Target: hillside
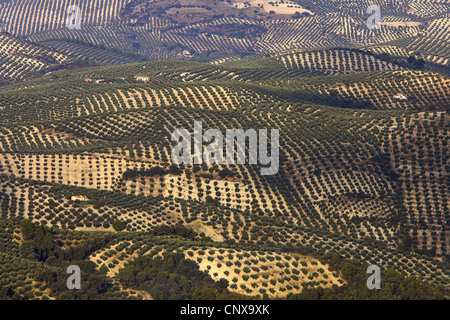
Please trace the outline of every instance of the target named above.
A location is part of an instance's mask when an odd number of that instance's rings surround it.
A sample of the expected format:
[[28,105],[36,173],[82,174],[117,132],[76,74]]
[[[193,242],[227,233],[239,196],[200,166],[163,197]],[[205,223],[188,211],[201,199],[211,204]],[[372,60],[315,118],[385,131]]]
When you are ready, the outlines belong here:
[[[234,280],[239,275],[227,261],[219,262],[214,256],[221,247],[223,257],[235,250],[235,244],[293,247],[285,252],[291,257],[298,248],[326,253],[340,252],[345,257],[368,263],[375,263],[414,275],[435,285],[447,285],[449,270],[445,261],[449,249],[447,164],[448,158],[448,77],[436,73],[412,70],[353,51],[312,51],[294,55],[279,55],[254,61],[230,63],[222,66],[185,62],[159,62],[63,71],[0,89],[2,94],[0,156],[3,191],[1,197],[3,218],[25,218],[44,225],[81,232],[105,231],[114,232],[113,221],[123,221],[126,233],[143,235],[150,230],[166,226],[186,226],[206,235],[213,241],[201,246],[211,253],[207,260],[202,259],[197,245],[185,243],[185,258],[199,262],[200,270],[209,270],[213,280],[225,279],[229,281],[229,290],[238,294],[258,294],[261,287],[270,297],[282,297],[289,293],[302,293],[298,281],[282,271],[273,271],[291,279],[283,286],[266,281]],[[204,128],[280,128],[280,172],[274,176],[260,176],[258,166],[235,165],[193,166],[185,165],[176,170],[170,166],[171,132],[180,126],[192,132],[195,119],[202,119]],[[106,248],[92,253],[88,258],[112,277],[129,260],[151,251],[152,246],[141,247],[139,240],[118,257],[116,247],[127,248],[128,236],[121,233]],[[328,277],[306,277],[316,273],[318,267],[305,268],[305,281],[328,288],[333,284],[342,285],[344,280],[330,271],[325,263],[318,262]],[[319,59],[306,65],[304,57],[316,55],[342,57],[342,53],[350,55],[355,66],[336,65],[331,69]],[[386,100],[386,96],[400,91],[409,97],[406,101]],[[162,173],[148,176],[140,173],[158,167],[163,168]],[[134,77],[147,74],[152,80],[148,83],[139,83]],[[415,85],[414,98],[407,83],[423,83],[423,89]],[[88,202],[73,201],[72,196],[87,196]],[[371,103],[357,93],[367,89]],[[267,253],[259,253],[256,260],[266,261]],[[227,178],[220,174],[225,168],[231,170]],[[255,280],[265,274],[255,270]],[[86,82],[87,77],[101,82]],[[261,270],[260,262],[256,262],[255,269]]]
[[27,41],[23,41],[3,33],[0,33],[0,59],[1,63],[0,74],[0,78],[7,79],[19,79],[33,72],[46,70],[59,67],[69,60],[68,56],[59,52],[50,50],[46,48]]
[[[67,8],[72,2],[64,0],[0,0],[0,61],[0,294],[0,299],[157,300],[250,300],[447,299],[450,295],[449,128],[450,89],[449,10],[446,0],[374,1],[383,8],[381,30],[371,30],[366,27],[368,1],[302,0],[291,1],[117,0],[81,1],[81,29],[66,29]],[[201,149],[205,158],[215,156],[221,163],[176,163],[174,133],[188,132],[180,158],[194,160],[193,151]],[[82,290],[67,290],[67,266],[80,266]],[[380,266],[382,290],[371,290],[366,285],[368,265]],[[248,135],[244,147],[228,146],[228,131],[243,129]],[[244,154],[242,163],[229,163],[227,156],[230,151]]]
[[[167,61],[98,68],[86,68],[54,73],[38,79],[21,82],[0,90],[2,123],[10,122],[44,120],[56,120],[65,118],[114,112],[158,106],[176,105],[201,109],[220,110],[239,109],[265,103],[292,103],[300,101],[347,108],[371,109],[440,110],[449,103],[449,77],[432,71],[408,69],[408,65],[381,59],[365,52],[340,49],[331,49],[323,51],[309,51],[296,54],[282,54],[266,58],[257,58],[217,65],[203,63]],[[152,81],[148,84],[135,80],[139,76],[148,76]],[[334,60],[333,65],[327,64],[327,56]],[[18,90],[24,94],[16,95]]]
[[[153,59],[192,59],[202,61],[210,61],[256,53],[276,53],[280,51],[335,46],[357,46],[379,44],[407,38],[421,37],[418,44],[397,42],[395,47],[382,45],[381,52],[391,51],[401,54],[405,51],[411,51],[439,64],[445,64],[449,37],[449,7],[445,1],[412,0],[407,2],[398,0],[381,0],[371,3],[364,1],[339,1],[335,0],[317,1],[304,0],[288,1],[258,1],[240,2],[232,0],[223,1],[187,0],[142,1],[128,0],[98,0],[80,4],[80,29],[68,29],[66,25],[68,15],[66,11],[71,2],[67,0],[60,0],[54,6],[51,0],[13,0],[0,3],[0,19],[4,24],[4,30],[14,36],[26,38],[52,48],[65,48],[68,39],[119,50]],[[383,8],[381,30],[369,30],[366,25],[369,16],[366,12],[369,4],[376,4]],[[84,49],[74,46],[74,52],[84,54]],[[111,62],[121,62],[123,58],[110,59]],[[420,43],[430,43],[426,47]],[[41,15],[35,17],[37,10]]]

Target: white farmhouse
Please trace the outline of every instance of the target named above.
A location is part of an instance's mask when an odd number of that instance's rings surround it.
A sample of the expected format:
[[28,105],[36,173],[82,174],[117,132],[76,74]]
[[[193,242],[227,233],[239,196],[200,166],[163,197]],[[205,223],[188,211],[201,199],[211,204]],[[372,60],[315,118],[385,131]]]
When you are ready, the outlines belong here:
[[72,196],[71,199],[73,201],[89,201],[89,198],[85,197],[87,196],[79,195],[75,195],[77,196]]

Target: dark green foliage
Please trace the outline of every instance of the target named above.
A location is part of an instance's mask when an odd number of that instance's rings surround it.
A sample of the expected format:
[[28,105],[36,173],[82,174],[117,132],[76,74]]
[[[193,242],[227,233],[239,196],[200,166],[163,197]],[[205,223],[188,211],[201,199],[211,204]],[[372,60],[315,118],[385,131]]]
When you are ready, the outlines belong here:
[[112,224],[112,226],[114,229],[114,230],[118,231],[122,231],[125,227],[125,223],[123,221],[119,220],[115,220]]
[[169,173],[175,175],[181,174],[182,171],[181,170],[177,165],[173,164],[169,167]]
[[20,224],[24,241],[20,249],[21,256],[28,259],[35,259],[39,261],[46,261],[48,257],[54,254],[55,248],[54,240],[53,235],[48,227],[44,226],[36,226],[32,224],[30,220],[22,220]]
[[207,197],[206,195],[205,201],[206,199],[206,203],[214,205],[220,205],[220,203],[219,199],[215,198],[212,197],[208,195]]
[[[58,272],[46,271],[38,275],[38,276],[35,280],[46,284],[51,290],[56,299],[69,300],[85,300],[108,299],[114,298],[113,294],[117,289],[113,287],[111,280],[103,274],[96,270],[95,264],[89,261],[81,261],[63,262],[57,263],[61,271]],[[81,271],[81,290],[68,290],[67,285],[67,278],[70,276],[66,272],[68,265],[76,265],[80,267]]]
[[140,257],[129,263],[119,272],[119,278],[121,283],[126,287],[148,291],[154,299],[183,300],[190,299],[201,300],[205,300],[229,298],[238,298],[239,296],[230,294],[225,288],[229,285],[225,279],[218,282],[214,282],[209,275],[201,271],[196,263],[190,260],[185,260],[182,254],[166,254],[164,258],[158,257],[153,259],[146,257]]
[[5,287],[0,287],[0,300],[20,300],[23,298],[16,292],[15,292],[13,288],[9,286],[3,286]]
[[[19,223],[23,233],[23,237],[28,239],[20,247],[21,256],[27,259],[43,262],[57,268],[47,269],[37,274],[34,281],[42,282],[51,289],[51,295],[57,299],[109,299],[114,298],[118,288],[113,287],[111,280],[105,274],[98,271],[95,264],[90,261],[86,261],[89,255],[103,247],[110,241],[110,236],[91,237],[78,246],[70,247],[64,250],[58,246],[58,241],[55,240],[55,234],[47,227],[34,225],[28,220],[23,220]],[[68,290],[66,281],[69,275],[66,272],[68,266],[75,265],[80,266],[81,272],[81,280],[82,288],[79,290]],[[7,295],[13,297],[12,291],[8,288]]]
[[144,176],[151,177],[157,175],[161,176],[165,174],[166,173],[164,169],[158,166],[154,167],[153,167],[148,170],[144,170],[140,171],[130,169],[124,172],[122,176],[123,180],[129,180],[137,177],[138,176]]
[[230,177],[234,177],[234,173],[230,170],[227,168],[224,169],[219,171],[219,175],[222,179],[225,178]]
[[179,236],[187,239],[194,240],[197,238],[197,234],[192,228],[188,228],[184,226],[178,225],[174,227],[165,225],[161,225],[161,226],[156,227],[150,231],[150,235],[151,234],[155,236],[167,236],[171,235],[175,236]]
[[414,69],[418,69],[417,70],[423,69],[423,68],[425,64],[425,60],[421,58],[419,59],[418,59],[414,56],[409,56],[407,62],[408,60],[408,64]]
[[313,300],[346,300],[350,299],[355,300],[418,300],[431,300],[444,299],[444,293],[437,287],[429,285],[414,276],[407,276],[389,268],[381,271],[381,289],[368,290],[366,283],[369,274],[366,273],[368,265],[352,260],[343,259],[339,253],[336,253],[327,259],[329,259],[330,266],[340,271],[347,284],[340,287],[334,287],[330,289],[316,288],[309,289],[305,285],[300,295],[289,294],[288,299]]

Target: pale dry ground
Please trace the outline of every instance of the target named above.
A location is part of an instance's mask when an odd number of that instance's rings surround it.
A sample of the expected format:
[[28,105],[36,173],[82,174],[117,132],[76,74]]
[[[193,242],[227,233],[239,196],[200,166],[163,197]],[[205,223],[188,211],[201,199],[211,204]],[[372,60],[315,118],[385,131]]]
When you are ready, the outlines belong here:
[[395,22],[380,22],[380,25],[384,26],[393,27],[417,27],[423,24],[421,22],[405,21],[397,21]]
[[285,1],[282,3],[277,1],[265,0],[256,0],[249,3],[255,7],[263,7],[266,12],[274,11],[277,14],[281,14],[294,15],[297,11],[301,14],[305,12],[311,15],[315,14],[309,10],[303,8],[295,2],[289,1]]
[[224,240],[223,236],[219,234],[215,231],[213,227],[208,226],[198,221],[194,221],[194,222],[187,224],[187,227],[192,227],[194,231],[198,233],[199,234],[204,231],[205,235],[205,236],[210,237],[213,241],[218,242],[223,242]]
[[[399,180],[402,182],[401,187],[405,196],[405,206],[416,219],[420,217],[426,221],[430,228],[422,228],[412,229],[408,232],[413,236],[413,231],[417,231],[418,248],[421,249],[431,250],[437,244],[433,242],[433,232],[442,227],[432,222],[438,216],[440,216],[440,212],[434,205],[429,209],[427,215],[423,215],[419,207],[427,203],[427,199],[425,195],[430,189],[440,188],[444,188],[444,184],[436,184],[436,181],[431,180],[425,180],[413,182],[410,175],[401,174]],[[421,134],[414,122],[418,121],[422,126],[426,126],[430,121],[429,116],[426,112],[421,112],[412,117],[407,124],[405,117],[401,123],[392,118],[392,123],[389,129],[392,133],[389,137],[389,142],[382,146],[391,153],[391,163],[392,167],[397,167],[404,172],[414,172],[414,175],[427,177],[427,179],[431,176],[439,177],[441,175],[448,176],[448,173],[443,169],[436,170],[435,167],[426,165],[418,167],[417,163],[411,161],[405,162],[400,161],[395,155],[394,148],[402,144],[402,137],[394,134],[398,128],[412,125],[414,129],[410,131],[410,139],[420,139]],[[408,149],[406,153],[414,155],[423,152],[422,145],[418,143]],[[436,112],[437,119],[443,119],[443,122],[449,124],[450,118],[445,112]],[[444,207],[445,197],[437,196],[434,203]],[[440,147],[430,146],[428,149],[434,154],[440,149],[444,149],[445,145],[440,143]],[[441,246],[438,241],[437,250],[438,254],[442,252]],[[445,239],[448,249],[448,234]],[[441,134],[446,135],[447,131],[442,130]],[[422,233],[426,233],[426,240],[423,241],[424,237]],[[409,188],[414,184],[416,188]]]
[[[382,45],[384,46],[373,47],[368,49],[370,50],[377,53],[387,53],[390,55],[394,55],[398,56],[407,57],[414,54],[416,52],[413,50],[406,50],[405,48],[394,46],[386,45]],[[427,61],[432,62],[443,65],[448,65],[450,60],[450,59],[442,56],[437,55],[433,55],[427,54],[429,55],[422,55],[422,58],[426,60]]]
[[203,13],[208,14],[209,12],[209,11],[203,8],[197,7],[193,7],[195,8],[172,8],[166,11],[167,14],[173,14],[175,15],[180,14],[199,13]]
[[[119,220],[124,221],[131,227],[135,227],[139,226],[142,230],[146,230],[161,224],[174,223],[178,218],[183,219],[181,214],[175,211],[180,209],[178,204],[173,204],[173,211],[168,208],[162,210],[162,217],[157,217],[153,212],[137,209],[123,211],[117,208],[106,205],[102,207],[103,211],[101,213],[91,204],[87,202],[81,202],[76,208],[79,209],[79,205],[85,214],[90,215],[89,210],[91,210],[103,218],[116,216]],[[39,219],[36,215],[30,216],[30,201],[28,198],[30,194],[30,188],[19,188],[18,198],[23,199],[24,218],[30,219],[34,222],[42,223],[45,221],[50,225],[61,228],[64,228],[61,223],[48,220],[47,215],[42,213]],[[45,191],[34,195],[35,201],[44,204],[48,201],[53,201],[58,204],[59,216],[63,215],[71,215],[70,211],[75,209],[75,202],[69,199],[59,199],[47,194]],[[106,228],[102,226],[96,227],[76,226],[75,230],[80,231],[93,231],[116,232],[112,227]],[[14,193],[12,188],[6,187],[5,189],[7,192]],[[161,205],[166,204],[163,201]]]
[[58,64],[68,60],[68,57],[57,52],[53,52],[45,48],[34,45],[34,44],[22,41],[4,34],[0,34],[0,60],[2,60],[2,66],[0,72],[1,77],[19,78],[26,73],[39,70],[46,68],[49,64],[41,61],[34,57],[41,55],[48,55],[55,59]]
[[[333,73],[354,73],[357,71],[368,71],[383,70],[394,70],[401,69],[397,65],[377,59],[372,56],[363,56],[361,53],[351,52],[343,50],[337,50],[332,52],[326,51],[315,51],[311,52],[305,51],[300,51],[290,54],[277,56],[277,59],[282,61],[286,69],[298,69],[321,70]],[[357,60],[362,57],[362,60],[357,63]]]
[[[24,178],[103,190],[115,191],[119,190],[127,194],[142,194],[146,196],[155,196],[162,195],[166,197],[172,196],[183,199],[206,201],[207,191],[211,191],[210,195],[218,199],[222,205],[238,208],[249,209],[253,207],[250,201],[255,200],[260,204],[266,199],[275,199],[276,195],[272,189],[268,192],[264,189],[255,192],[258,181],[252,181],[248,184],[243,184],[239,179],[222,179],[215,173],[212,179],[200,178],[202,191],[197,186],[196,177],[203,172],[193,174],[189,179],[185,173],[178,176],[167,174],[161,177],[140,177],[134,180],[122,180],[122,174],[129,169],[143,169],[147,170],[156,165],[161,165],[161,161],[153,160],[129,160],[125,157],[97,153],[90,155],[58,155],[53,158],[46,155],[22,155],[18,157],[11,154],[0,154],[0,162],[5,163],[10,163],[10,167],[4,169],[4,173],[19,176]],[[267,202],[266,210],[280,209],[287,206],[284,199],[280,199],[277,203]],[[244,171],[248,171],[247,167],[243,169]],[[215,193],[220,191],[220,195]]]
[[[50,297],[51,290],[52,289],[48,287],[43,290],[40,290],[42,289],[36,287],[36,285],[40,286],[43,284],[39,282],[36,282],[34,279],[27,277],[28,278],[24,281],[28,281],[32,282],[28,285],[32,287],[33,287],[33,293],[35,297],[39,299],[43,295],[46,295],[49,299],[50,300],[54,300],[57,298],[53,297]],[[38,296],[35,294],[39,291],[42,295]],[[15,290],[23,289],[23,287],[19,287]]]
[[[400,82],[395,82],[388,80],[383,83],[390,89],[392,88],[392,94],[390,95],[386,92],[385,88],[376,83],[367,82],[344,85],[334,84],[330,86],[318,89],[329,95],[331,89],[338,89],[339,95],[348,94],[357,98],[367,97],[372,104],[380,108],[405,108],[410,105],[409,99],[405,100],[393,98],[397,94],[403,94],[408,97],[412,95],[416,92],[423,92],[430,96],[432,92],[441,96],[448,96],[448,89],[450,85],[450,80],[437,74],[433,74],[422,72],[414,72],[417,77],[414,81],[408,78],[412,71],[400,70],[396,70],[394,74],[405,79]],[[385,98],[387,102],[380,99],[380,97]],[[369,96],[370,91],[375,94]]]
[[[344,280],[338,275],[337,277],[328,269],[328,265],[324,265],[318,260],[312,257],[289,253],[284,255],[273,253],[256,254],[252,255],[250,251],[223,249],[224,253],[220,253],[219,249],[211,247],[205,249],[205,255],[200,255],[198,250],[188,250],[184,253],[186,259],[190,259],[198,263],[201,271],[207,272],[216,282],[223,278],[228,280],[230,286],[228,289],[237,293],[249,295],[249,293],[240,286],[243,285],[252,290],[251,295],[256,295],[261,294],[259,289],[266,289],[266,293],[271,297],[284,297],[289,293],[300,293],[302,289],[301,284],[310,281],[327,281],[327,285],[322,283],[319,285],[325,288],[330,288],[333,284],[342,285]],[[279,282],[286,276],[292,277],[292,269],[299,270],[298,280],[291,279],[288,281]],[[250,277],[247,281],[243,279],[243,275],[254,275],[258,275],[257,280]],[[245,264],[244,261],[253,259],[258,260],[258,263]],[[315,272],[319,273],[312,280],[307,278]],[[243,271],[244,267],[250,268],[250,272],[246,273]],[[267,257],[272,255],[275,259],[271,262]],[[237,285],[237,290],[230,287],[233,283]],[[243,255],[247,254],[250,256],[241,258],[237,255]],[[302,268],[308,269],[306,274],[302,273]],[[323,274],[316,271],[321,268],[324,270]],[[234,262],[240,262],[242,266],[236,266]],[[259,268],[259,271],[252,270],[253,266]],[[291,286],[291,290],[286,289],[287,284]],[[213,257],[213,261],[209,261],[207,257]],[[301,261],[306,262],[306,266],[301,265]],[[233,262],[231,266],[226,265],[227,262]],[[274,284],[270,283],[270,280],[278,281]],[[292,264],[294,261],[298,263],[296,267]],[[194,252],[192,256],[188,255],[190,251]],[[199,258],[203,259],[200,263],[196,260]],[[284,267],[281,267],[276,263],[282,263]],[[240,269],[239,273],[235,273],[235,269]],[[289,273],[285,273],[285,269],[289,269]],[[229,258],[228,254],[232,254],[232,259]],[[285,288],[285,291],[281,291],[280,288]],[[298,290],[293,286],[298,285]],[[273,294],[268,290],[273,289]],[[210,254],[210,250],[215,252]],[[265,266],[266,270],[261,269]],[[323,277],[326,274],[328,278]],[[288,266],[284,266],[287,262]],[[224,272],[228,271],[228,275]]]
[[[134,258],[138,257],[138,255],[137,251],[134,252],[130,255],[124,253],[124,259],[120,260],[118,257],[124,250],[121,251],[116,254],[109,257],[100,264],[97,261],[101,255],[105,253],[107,251],[115,250],[115,248],[119,245],[123,243],[123,241],[112,246],[108,249],[103,249],[92,254],[89,258],[92,262],[96,263],[99,267],[103,264],[107,266],[108,268],[107,276],[111,277],[115,277],[118,273],[119,269],[123,268],[125,264],[129,261],[134,259]],[[107,265],[113,261],[116,258],[119,262],[115,267],[111,268]]]
[[122,291],[127,291],[129,294],[129,296],[134,296],[136,297],[140,295],[141,296],[143,300],[154,300],[152,296],[147,292],[143,290],[140,290],[128,288],[125,289],[119,282],[119,286]]
[[[71,0],[63,0],[59,1],[2,1],[0,4],[0,19],[6,23],[6,31],[17,36],[22,36],[49,30],[54,30],[66,27],[67,15],[67,10],[69,6],[77,3]],[[118,18],[121,10],[130,0],[95,0],[86,2],[82,1],[78,2],[79,3],[82,26],[90,25],[105,26]]]
[[[223,278],[229,282],[229,290],[240,294],[255,295],[261,294],[259,289],[266,289],[266,293],[271,297],[284,297],[289,293],[300,293],[302,289],[302,284],[311,281],[327,281],[326,285],[320,282],[320,287],[329,288],[335,285],[342,286],[345,282],[339,273],[329,270],[328,265],[322,263],[313,257],[290,253],[285,254],[252,252],[238,249],[221,249],[210,247],[203,248],[204,254],[200,255],[197,246],[184,252],[185,258],[192,260],[198,264],[201,271],[208,273],[215,282]],[[108,256],[106,254],[124,242],[123,241],[107,249],[103,249],[91,255],[90,260],[97,264],[98,268],[103,264],[107,266],[113,259],[120,261],[114,268],[109,268],[107,275],[111,277],[117,276],[119,269],[138,256],[137,250],[130,254],[125,254],[125,249],[98,263],[97,260],[103,255]],[[146,299],[151,299],[150,295],[141,291],[133,290],[142,295]],[[298,270],[298,280],[290,278],[294,275],[293,270]],[[234,282],[238,286],[236,290],[230,287]],[[159,252],[153,257],[162,256],[164,250]],[[318,273],[314,278],[308,279],[314,272]],[[248,267],[250,272],[244,273],[244,267]],[[249,275],[248,280],[243,280],[243,275]],[[257,279],[253,279],[250,275],[258,275]],[[282,280],[288,275],[291,280]],[[148,251],[139,256],[149,255]],[[214,261],[209,261],[207,257],[212,257]],[[226,262],[231,262],[232,266],[227,266]],[[252,292],[245,292],[248,287]],[[240,267],[234,264],[241,262]],[[318,269],[323,269],[323,273],[319,272]],[[246,285],[245,290],[240,285]],[[273,294],[268,289],[274,289]],[[202,258],[201,263],[196,260]],[[260,269],[255,272],[254,267]],[[234,269],[239,269],[238,274]],[[287,289],[288,284],[292,289]],[[272,256],[272,262],[268,258]],[[245,264],[251,260],[251,264]],[[269,282],[275,280],[275,284]],[[132,291],[128,288],[123,290]],[[306,271],[306,275],[302,270]]]
[[112,226],[108,228],[100,227],[76,227],[75,230],[78,231],[95,232],[93,231],[111,232],[115,232],[114,228]]

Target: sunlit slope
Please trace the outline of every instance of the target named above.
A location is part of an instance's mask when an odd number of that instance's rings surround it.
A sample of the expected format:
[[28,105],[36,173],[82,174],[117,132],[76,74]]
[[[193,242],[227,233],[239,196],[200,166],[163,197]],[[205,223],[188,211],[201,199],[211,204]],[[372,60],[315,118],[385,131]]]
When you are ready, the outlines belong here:
[[[45,45],[71,48],[66,39],[78,40],[95,45],[99,45],[141,55],[153,59],[192,59],[211,60],[255,53],[276,53],[280,51],[338,46],[356,46],[376,44],[407,38],[420,37],[428,41],[448,41],[449,27],[449,7],[444,1],[414,0],[409,2],[381,0],[374,3],[367,1],[344,1],[332,0],[312,1],[308,0],[298,1],[298,15],[293,5],[275,1],[267,3],[264,9],[256,6],[245,9],[236,9],[229,2],[199,0],[194,3],[182,0],[176,2],[168,0],[150,1],[115,0],[83,2],[78,4],[80,9],[80,29],[67,28],[68,9],[73,3],[67,0],[52,1],[48,0],[12,0],[0,2],[0,19],[4,24],[4,29],[12,35],[26,38]],[[375,4],[381,7],[382,13],[382,29],[370,30],[366,24],[370,16],[367,12],[368,7]],[[102,60],[117,63],[125,57],[112,57]],[[81,54],[83,49],[74,44],[73,51]],[[425,55],[434,61],[433,53],[429,51]],[[273,10],[267,9],[273,4]],[[176,4],[181,8],[174,8]]]
[[[317,58],[302,60],[293,54],[253,59],[216,66],[203,63],[167,61],[78,69],[54,72],[50,75],[0,88],[0,121],[4,123],[13,122],[60,119],[141,109],[160,106],[178,106],[208,110],[230,110],[255,106],[262,103],[307,102],[346,108],[371,109],[444,110],[449,104],[449,78],[442,74],[431,71],[409,69],[364,53],[339,49],[324,52],[320,51],[303,52],[299,54]],[[323,64],[324,53],[335,59],[334,66]],[[138,81],[141,76],[146,76],[148,82]],[[347,72],[356,68],[360,71]]]
[[4,33],[0,33],[0,61],[1,65],[0,70],[0,79],[2,78],[10,80],[21,79],[23,76],[35,71],[39,71],[58,66],[68,61],[69,57],[62,53],[40,46],[34,44],[30,42],[18,39]]
[[[286,103],[282,105],[265,105],[237,110],[221,110],[193,109],[188,107],[152,108],[109,114],[85,116],[77,119],[8,126],[2,129],[1,145],[4,180],[5,203],[18,203],[3,213],[8,217],[19,214],[60,226],[66,219],[60,210],[71,210],[70,195],[84,194],[91,198],[103,199],[109,193],[119,196],[160,205],[158,210],[138,206],[131,212],[114,209],[118,204],[111,203],[111,208],[92,207],[80,216],[74,227],[109,228],[100,220],[88,218],[96,211],[98,216],[110,215],[108,221],[116,218],[145,223],[139,224],[141,229],[164,223],[203,223],[212,227],[212,233],[223,239],[285,243],[300,241],[288,228],[314,229],[330,235],[346,234],[354,241],[372,241],[395,249],[407,234],[412,238],[411,249],[425,251],[432,250],[440,257],[448,251],[447,231],[444,221],[448,220],[447,186],[445,177],[448,131],[448,118],[444,112],[425,113],[353,110]],[[280,148],[281,161],[279,175],[262,177],[257,166],[221,166],[196,169],[188,166],[176,173],[170,173],[171,131],[181,127],[192,131],[194,120],[202,120],[205,128],[279,128],[282,140]],[[191,205],[185,208],[170,204],[175,198],[176,202],[208,203],[208,196],[233,212],[235,227],[217,211],[217,216],[203,213]],[[249,215],[260,221],[273,221],[283,237],[267,234],[271,228],[240,228],[236,216]],[[167,170],[163,176],[127,178],[123,174],[128,170],[149,170],[157,165]],[[46,198],[40,199],[42,192],[50,193],[52,206],[44,213],[35,215],[31,210]],[[49,182],[64,187],[64,191],[55,193],[46,186]],[[32,180],[45,182],[42,191],[33,191]],[[227,167],[234,173],[228,179],[218,174]],[[32,201],[18,201],[29,197],[34,194]],[[423,235],[434,232],[435,237],[430,238]],[[26,180],[9,180],[12,176]],[[405,148],[408,143],[417,147]]]

